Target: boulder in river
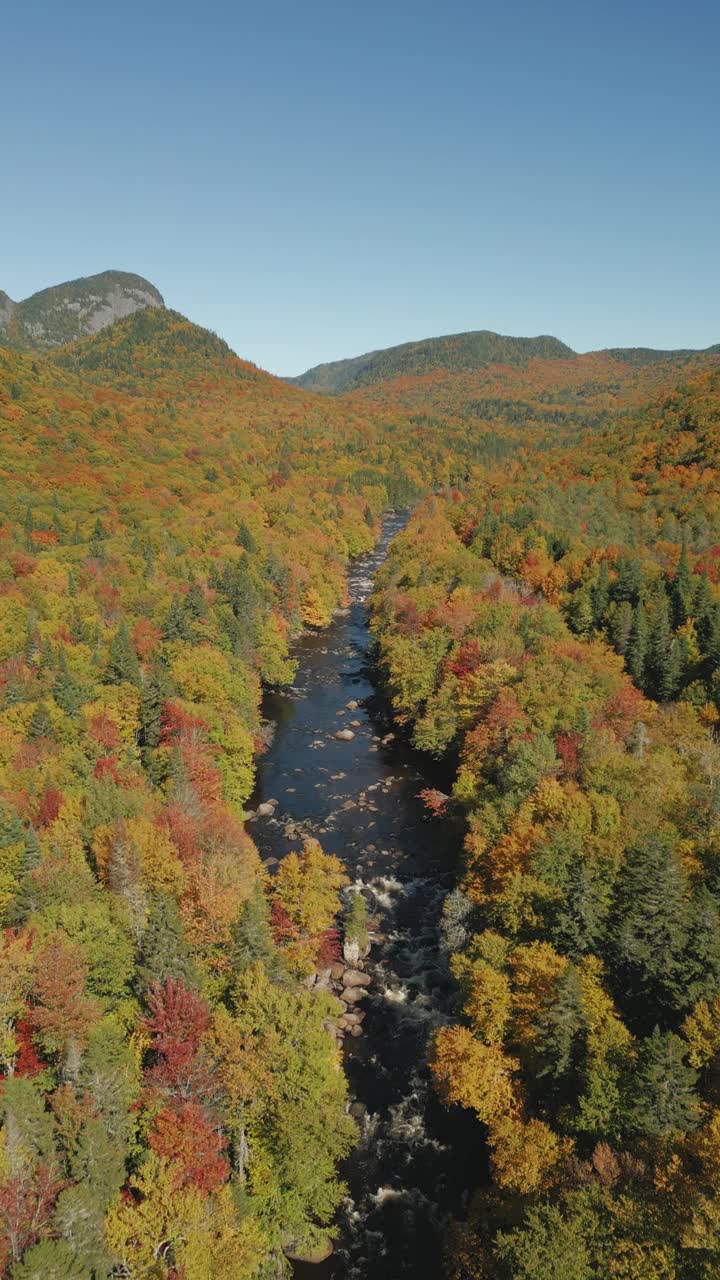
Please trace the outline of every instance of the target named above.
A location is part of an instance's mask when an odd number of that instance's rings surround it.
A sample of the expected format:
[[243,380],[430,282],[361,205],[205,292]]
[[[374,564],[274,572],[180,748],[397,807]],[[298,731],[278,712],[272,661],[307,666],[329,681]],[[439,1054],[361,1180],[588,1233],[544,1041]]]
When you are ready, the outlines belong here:
[[335,732],[335,739],[343,741],[352,741],[355,736],[353,730],[345,728]]
[[346,703],[346,709],[352,712],[356,711],[359,706],[359,702],[353,699]]
[[265,817],[272,816],[277,805],[277,801],[271,800],[269,801],[263,802],[257,807],[256,816],[261,817]]
[[362,987],[348,987],[343,989],[343,991],[340,996],[341,1001],[346,1004],[353,1004],[364,998],[368,994],[366,988]]
[[313,1248],[304,1249],[292,1246],[286,1246],[282,1249],[286,1257],[292,1261],[314,1264],[319,1264],[331,1256],[334,1248],[333,1243],[329,1238],[326,1238]]
[[371,983],[371,978],[369,974],[357,969],[347,969],[342,978],[343,986],[348,987],[368,987]]

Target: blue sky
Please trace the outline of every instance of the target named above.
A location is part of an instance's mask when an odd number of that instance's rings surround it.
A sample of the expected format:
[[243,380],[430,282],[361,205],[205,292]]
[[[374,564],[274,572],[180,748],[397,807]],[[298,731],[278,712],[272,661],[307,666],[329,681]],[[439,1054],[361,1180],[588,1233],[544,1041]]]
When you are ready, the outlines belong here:
[[28,0],[4,9],[0,87],[0,287],[17,299],[49,284],[112,267],[136,271],[156,282],[169,304],[218,332],[242,355],[277,373],[431,334],[486,328],[516,334],[554,333],[581,351],[607,345],[701,346],[720,341],[720,8],[714,0],[517,1],[509,5],[476,0],[245,3],[126,0],[122,5]]

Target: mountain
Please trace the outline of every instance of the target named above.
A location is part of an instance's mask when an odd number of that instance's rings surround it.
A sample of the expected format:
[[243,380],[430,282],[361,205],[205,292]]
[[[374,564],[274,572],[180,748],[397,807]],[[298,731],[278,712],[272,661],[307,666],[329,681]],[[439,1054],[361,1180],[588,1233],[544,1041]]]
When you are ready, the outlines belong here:
[[15,302],[5,293],[0,290],[0,344],[20,350],[44,350],[71,342],[78,338],[94,334],[119,320],[145,308],[160,308],[164,306],[163,297],[151,282],[135,274],[110,270],[88,277],[84,277],[42,290],[21,302]]
[[298,377],[287,380],[308,389],[331,393],[340,393],[405,376],[419,375],[439,368],[452,372],[465,372],[495,364],[505,364],[522,367],[533,357],[548,359],[565,359],[574,357],[572,349],[554,337],[520,338],[500,335],[491,331],[480,330],[422,340],[368,353],[354,358],[318,365]]
[[515,369],[525,369],[531,360],[556,361],[582,361],[598,355],[636,369],[651,365],[675,365],[692,361],[694,357],[720,355],[720,344],[701,351],[689,349],[662,351],[645,348],[615,348],[582,356],[553,336],[522,338],[500,335],[491,331],[482,330],[421,340],[367,353],[354,358],[321,364],[288,381],[310,390],[325,393],[342,393],[390,382],[399,378],[416,378],[432,373],[469,374],[495,366],[508,366]]

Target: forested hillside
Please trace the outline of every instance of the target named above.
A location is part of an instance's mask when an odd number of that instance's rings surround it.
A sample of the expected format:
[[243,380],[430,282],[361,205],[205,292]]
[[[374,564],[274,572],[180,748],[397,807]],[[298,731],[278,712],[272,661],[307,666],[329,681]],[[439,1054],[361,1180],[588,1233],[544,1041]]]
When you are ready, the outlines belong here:
[[339,1166],[357,1138],[333,1029],[339,1003],[311,980],[337,958],[347,900],[341,849],[300,841],[271,879],[243,822],[270,728],[261,717],[262,690],[293,682],[292,640],[305,628],[323,628],[346,601],[347,561],[374,546],[385,510],[418,506],[377,581],[372,614],[380,668],[398,725],[418,749],[456,771],[453,795],[428,794],[441,845],[446,820],[463,829],[466,861],[445,909],[444,938],[457,988],[455,1019],[433,1038],[431,1065],[440,1098],[480,1117],[491,1169],[448,1238],[448,1274],[458,1280],[586,1280],[606,1274],[631,1280],[710,1280],[720,1266],[717,1200],[720,967],[716,727],[720,718],[720,507],[717,503],[720,377],[713,354],[647,358],[623,351],[578,358],[565,349],[475,351],[475,366],[429,370],[340,397],[313,396],[242,361],[219,338],[158,305],[48,354],[0,349],[0,760],[1,1064],[0,1271],[14,1280],[277,1280],[293,1258],[325,1254],[344,1192]]
[[717,1203],[720,932],[717,811],[720,595],[717,578],[720,381],[710,371],[689,386],[595,433],[515,454],[503,464],[477,468],[465,487],[423,505],[395,545],[376,585],[373,622],[381,667],[397,718],[419,748],[455,762],[453,796],[428,795],[433,811],[459,821],[465,833],[461,880],[445,905],[445,940],[458,986],[456,1019],[433,1037],[431,1065],[439,1095],[447,1104],[468,1108],[481,1120],[491,1167],[448,1239],[448,1274],[456,1280],[586,1280],[601,1276],[709,1280],[720,1268],[720,1222]]
[[306,989],[306,977],[337,952],[334,928],[344,876],[340,862],[311,841],[269,882],[242,819],[266,733],[259,714],[261,687],[292,681],[289,641],[303,626],[322,626],[344,600],[346,560],[374,543],[380,514],[390,501],[409,502],[425,479],[402,434],[308,397],[237,359],[222,342],[172,312],[147,310],[50,358],[0,352],[0,593],[0,908],[4,925],[1,987],[4,1145],[0,1184],[1,1271],[14,1277],[182,1276],[188,1279],[282,1274],[282,1249],[310,1253],[324,1241],[342,1192],[336,1164],[354,1140],[335,1043],[323,1024],[338,1013],[333,997]]
[[[689,350],[663,351],[646,348],[617,348],[580,355],[558,339],[547,335],[529,338],[507,336],[483,330],[410,342],[348,359],[319,365],[288,381],[317,392],[343,394],[366,388],[387,388],[390,395],[407,388],[404,382],[430,379],[430,385],[453,374],[452,384],[462,392],[484,369],[493,369],[490,379],[510,375],[511,385],[515,386],[515,373],[529,369],[531,381],[544,371],[546,390],[555,391],[567,376],[559,367],[558,361],[565,365],[576,388],[585,374],[585,382],[594,374],[598,377],[598,390],[605,384],[610,394],[617,393],[617,383],[627,383],[629,374],[638,374],[644,386],[652,375],[651,366],[660,366],[659,376],[671,369],[676,380],[683,370],[707,362],[720,354],[720,344],[701,351]],[[418,387],[427,387],[427,381],[420,381]],[[615,378],[607,376],[614,370]]]

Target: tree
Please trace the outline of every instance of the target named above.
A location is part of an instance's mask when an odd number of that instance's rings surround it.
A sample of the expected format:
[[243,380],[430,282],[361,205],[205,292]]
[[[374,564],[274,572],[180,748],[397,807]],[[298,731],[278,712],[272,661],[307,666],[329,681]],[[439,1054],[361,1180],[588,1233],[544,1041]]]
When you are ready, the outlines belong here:
[[257,549],[256,541],[251,531],[245,522],[241,520],[238,530],[237,535],[235,540],[237,545],[243,548],[250,555],[255,553]]
[[50,739],[54,738],[54,726],[46,703],[41,701],[36,705],[31,718],[28,729],[28,736],[31,740],[46,739]]
[[683,534],[681,552],[672,586],[671,595],[674,628],[677,628],[686,622],[693,611],[694,582],[689,563],[686,531],[684,529]]
[[161,891],[152,894],[149,900],[149,910],[141,940],[136,975],[136,987],[140,995],[155,983],[164,984],[168,978],[180,979],[187,988],[196,989],[199,985],[198,975],[189,946],[184,936],[182,921],[176,901],[166,892]]
[[600,563],[598,578],[592,589],[591,593],[593,622],[596,628],[602,627],[609,601],[609,586],[608,563],[604,558]]
[[132,646],[126,622],[123,618],[110,644],[104,676],[105,683],[112,684],[119,684],[125,682],[138,685],[140,676],[140,668],[137,656]]
[[58,706],[69,716],[76,716],[80,708],[86,700],[86,692],[82,687],[71,675],[68,668],[65,647],[61,646],[58,657],[55,680],[53,688],[53,696]]
[[667,701],[672,697],[678,685],[680,676],[679,653],[672,636],[668,597],[663,593],[657,596],[652,609],[648,635],[647,676],[650,692],[661,701]]
[[239,917],[232,929],[232,961],[235,972],[241,972],[260,961],[272,972],[279,961],[272,934],[269,905],[261,887],[257,885],[252,895],[241,905]]
[[42,1097],[31,1081],[25,1078],[9,1078],[4,1085],[2,1103],[4,1126],[4,1167],[0,1176],[0,1225],[10,1260],[17,1264],[25,1251],[48,1231],[57,1195],[62,1185],[49,1112],[45,1110]]
[[499,1232],[494,1241],[493,1254],[500,1268],[496,1274],[504,1280],[548,1280],[551,1276],[556,1280],[593,1280],[601,1274],[609,1274],[604,1270],[599,1272],[597,1255],[602,1249],[603,1227],[598,1215],[591,1212],[570,1214],[552,1203],[529,1208],[520,1226],[509,1232]]
[[68,941],[61,931],[51,934],[39,951],[33,992],[34,1003],[30,1013],[30,1021],[39,1042],[47,1053],[56,1056],[65,1075],[72,1079],[77,1075],[81,1054],[90,1028],[98,1016],[97,1002],[86,995],[88,969],[81,947]]
[[149,1011],[143,1027],[151,1038],[151,1048],[155,1061],[148,1073],[148,1081],[160,1090],[174,1096],[188,1098],[203,1092],[208,1086],[208,1064],[199,1053],[201,1043],[210,1025],[210,1012],[206,1002],[179,979],[167,978],[162,985],[158,981],[148,990],[147,1001]]
[[649,644],[647,618],[645,607],[642,601],[639,601],[635,607],[629,638],[627,652],[627,665],[634,681],[640,688],[645,689],[646,666]]
[[282,906],[305,940],[319,944],[324,933],[331,927],[340,907],[339,889],[348,882],[341,862],[334,856],[325,854],[316,839],[306,839],[299,855],[293,852],[286,856],[281,863],[274,881],[274,900]]
[[[74,1249],[66,1239],[46,1239],[26,1250],[21,1261],[12,1268],[12,1280],[92,1280],[95,1274],[91,1258],[84,1249],[85,1241],[81,1240],[81,1250]],[[105,1258],[106,1266],[110,1260]]]
[[651,1138],[664,1138],[694,1129],[700,1121],[701,1111],[695,1088],[698,1077],[697,1072],[686,1063],[687,1045],[673,1032],[662,1032],[657,1026],[652,1034],[643,1041],[632,1085],[632,1099],[628,1114],[628,1125],[636,1132]]
[[149,1147],[171,1163],[176,1187],[191,1186],[206,1194],[216,1190],[227,1180],[231,1167],[224,1154],[225,1138],[219,1123],[202,1105],[193,1101],[185,1101],[165,1107],[155,1115],[149,1135]]
[[688,885],[682,866],[671,841],[658,834],[629,850],[618,884],[610,922],[611,938],[614,956],[614,979],[619,1002],[628,1009],[639,1025],[646,1025],[648,1018],[656,1021],[659,1012],[670,1019],[693,1002],[687,988],[687,952],[690,918]]
[[577,1083],[577,1078],[585,1048],[584,1040],[588,1024],[588,1017],[581,984],[577,971],[573,965],[568,965],[558,979],[551,995],[545,998],[537,1015],[535,1024],[536,1032],[535,1049],[539,1059],[538,1077],[549,1076],[558,1088],[561,1101],[567,1101]]
[[519,1066],[517,1060],[506,1056],[497,1044],[486,1045],[475,1039],[466,1027],[442,1027],[435,1035],[430,1064],[440,1095],[446,1103],[456,1103],[474,1110],[483,1123],[489,1124],[499,1115],[513,1114],[516,1107],[513,1077]]

